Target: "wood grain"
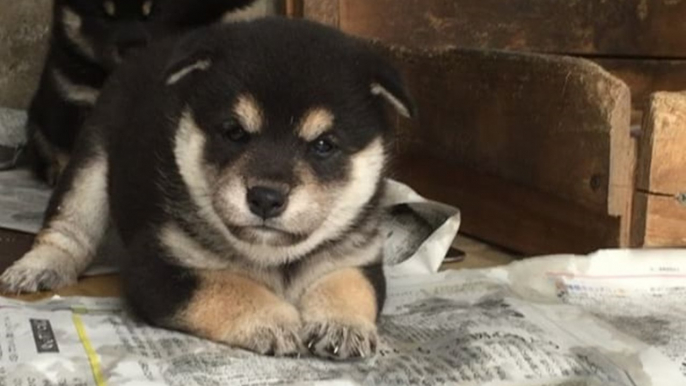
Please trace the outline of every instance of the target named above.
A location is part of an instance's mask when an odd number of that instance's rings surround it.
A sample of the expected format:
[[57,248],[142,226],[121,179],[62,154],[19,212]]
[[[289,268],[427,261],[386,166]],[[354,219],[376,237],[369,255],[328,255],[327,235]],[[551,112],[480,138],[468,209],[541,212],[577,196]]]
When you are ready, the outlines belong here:
[[[686,57],[686,2],[670,0],[628,0],[618,1],[596,0],[479,0],[339,0],[339,25],[343,30],[361,36],[381,39],[385,42],[418,48],[437,48],[454,47],[527,51],[584,55]],[[319,3],[315,0],[305,0],[305,3]]]
[[640,217],[636,226],[641,227],[635,232],[635,237],[639,237],[639,241],[633,246],[640,247],[682,247],[686,246],[686,205],[677,201],[674,197],[651,194],[644,192],[637,192],[638,197],[637,200],[644,200],[644,217]]
[[597,58],[592,60],[623,81],[628,85],[631,90],[632,96],[632,105],[635,110],[644,110],[647,106],[648,100],[651,94],[657,91],[677,91],[686,90],[686,60],[656,60],[648,58],[645,59]]
[[303,16],[311,20],[337,27],[339,26],[340,12],[340,0],[299,0],[302,2]]
[[422,195],[460,207],[462,214],[462,223],[460,232],[529,256],[554,253],[587,253],[601,248],[618,246],[620,242],[620,218],[601,214],[555,196],[493,176],[471,170],[455,163],[429,156],[430,152],[417,149],[418,153],[406,153],[398,156],[394,167],[395,177],[413,187]]
[[650,98],[639,143],[636,179],[637,192],[634,198],[634,222],[632,226],[632,246],[686,246],[686,202],[678,200],[686,191],[686,92],[660,92],[653,94]]
[[384,51],[402,71],[419,108],[419,117],[416,121],[398,120],[398,152],[419,148],[446,161],[507,180],[560,198],[598,213],[628,218],[630,198],[632,193],[632,169],[634,148],[629,131],[631,111],[629,90],[624,84],[597,66],[585,60],[539,55],[464,50],[430,51],[391,49]]
[[639,166],[637,170],[637,189],[664,195],[675,195],[686,191],[686,92],[659,92],[652,95],[649,102],[649,106],[644,123],[642,136],[639,146]]

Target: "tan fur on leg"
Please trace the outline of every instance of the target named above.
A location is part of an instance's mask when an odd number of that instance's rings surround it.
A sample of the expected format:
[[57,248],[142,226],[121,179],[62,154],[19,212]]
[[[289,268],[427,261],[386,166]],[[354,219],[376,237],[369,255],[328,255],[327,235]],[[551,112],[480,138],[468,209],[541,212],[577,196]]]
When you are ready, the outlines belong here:
[[351,268],[334,272],[317,281],[303,296],[300,302],[301,315],[305,324],[303,332],[303,340],[314,354],[325,357],[336,359],[346,359],[371,356],[375,351],[377,342],[376,323],[377,308],[375,291],[371,283],[359,269]]
[[297,309],[277,296],[267,288],[254,281],[227,271],[215,271],[200,273],[200,287],[196,290],[192,300],[176,320],[185,329],[196,335],[243,348],[264,354],[285,355],[297,354],[301,351],[302,345],[299,338],[301,323]]

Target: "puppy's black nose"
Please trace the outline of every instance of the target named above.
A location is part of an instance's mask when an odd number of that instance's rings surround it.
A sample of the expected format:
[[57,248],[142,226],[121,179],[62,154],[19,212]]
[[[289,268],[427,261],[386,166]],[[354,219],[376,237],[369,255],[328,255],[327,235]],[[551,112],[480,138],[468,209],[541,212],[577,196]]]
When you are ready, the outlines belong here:
[[135,33],[131,32],[132,33],[123,34],[118,37],[115,44],[116,46],[117,53],[122,59],[129,55],[132,51],[143,48],[147,45],[148,39],[142,34]]
[[275,217],[281,214],[285,210],[287,198],[284,193],[278,190],[261,186],[255,186],[257,187],[250,188],[247,193],[247,199],[249,207],[252,213],[265,219]]

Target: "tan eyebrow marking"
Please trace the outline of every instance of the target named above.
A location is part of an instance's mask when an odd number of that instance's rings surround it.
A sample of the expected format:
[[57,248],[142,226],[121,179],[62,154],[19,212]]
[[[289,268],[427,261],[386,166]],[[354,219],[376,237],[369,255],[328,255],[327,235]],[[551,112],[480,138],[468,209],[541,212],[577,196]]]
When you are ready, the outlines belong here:
[[153,1],[151,0],[147,0],[149,1],[145,1],[142,5],[142,13],[144,16],[148,16],[152,13]]
[[262,127],[263,121],[263,114],[256,100],[250,94],[245,94],[238,97],[237,101],[233,108],[234,112],[245,130],[250,133],[258,133]]
[[116,12],[116,6],[114,2],[112,1],[106,1],[103,3],[103,7],[108,16],[115,16]]
[[297,128],[297,132],[300,137],[307,141],[312,141],[333,127],[334,116],[330,110],[323,108],[314,108],[304,114]]

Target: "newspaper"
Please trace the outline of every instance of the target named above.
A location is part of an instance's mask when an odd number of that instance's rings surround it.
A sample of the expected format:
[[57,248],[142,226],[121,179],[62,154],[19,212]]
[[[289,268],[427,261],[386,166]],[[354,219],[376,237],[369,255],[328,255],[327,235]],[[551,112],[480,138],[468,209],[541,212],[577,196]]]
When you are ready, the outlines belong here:
[[26,141],[26,111],[0,107],[0,170],[11,169],[16,165],[20,155],[22,147]]
[[449,271],[428,275],[398,275],[388,282],[388,301],[379,322],[381,341],[377,355],[365,361],[337,363],[309,357],[277,358],[261,356],[171,331],[149,327],[129,317],[118,299],[59,298],[32,304],[0,299],[0,376],[0,385],[176,385],[180,386],[209,385],[541,385],[674,386],[686,384],[686,305],[683,300],[686,289],[686,252],[670,250],[640,251],[600,251],[592,256],[554,256],[530,259],[491,269]]
[[16,170],[0,171],[0,227],[30,233],[36,233],[41,227],[44,212],[47,206],[51,193],[51,189],[45,184],[33,178],[31,172],[25,169],[14,169]]

